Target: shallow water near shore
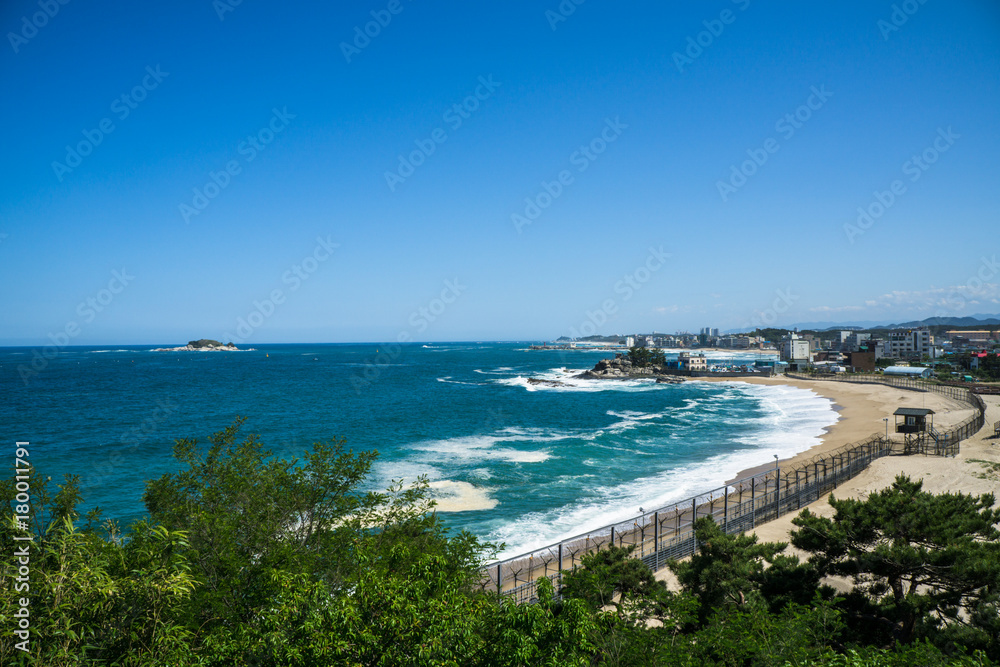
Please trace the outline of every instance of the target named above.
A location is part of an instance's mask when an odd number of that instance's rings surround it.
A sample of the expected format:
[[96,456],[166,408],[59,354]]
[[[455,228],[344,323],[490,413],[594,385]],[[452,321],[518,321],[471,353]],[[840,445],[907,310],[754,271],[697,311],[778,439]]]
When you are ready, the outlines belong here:
[[[25,386],[17,366],[31,362],[31,348],[0,348],[0,418],[7,441],[28,440],[37,470],[59,481],[65,473],[80,474],[86,506],[100,505],[107,516],[126,522],[144,515],[141,498],[144,482],[174,469],[171,450],[175,437],[204,437],[227,426],[238,415],[247,415],[246,431],[257,433],[279,457],[300,456],[312,442],[343,436],[353,450],[376,449],[381,453],[370,480],[374,489],[426,474],[440,498],[443,518],[450,527],[507,543],[509,555],[613,522],[717,486],[739,471],[809,449],[837,418],[831,401],[805,389],[734,382],[686,382],[677,386],[650,380],[601,381],[572,378],[611,353],[561,350],[529,351],[525,343],[444,343],[404,345],[256,345],[248,352],[190,352],[152,351],[165,345],[66,348]],[[558,381],[566,386],[528,385],[529,376]]]

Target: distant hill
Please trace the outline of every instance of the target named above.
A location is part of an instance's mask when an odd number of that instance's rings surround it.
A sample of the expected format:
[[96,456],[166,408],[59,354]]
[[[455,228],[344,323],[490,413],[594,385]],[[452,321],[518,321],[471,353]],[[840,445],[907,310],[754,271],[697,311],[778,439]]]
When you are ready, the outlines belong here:
[[[910,328],[931,327],[945,327],[970,328],[1000,326],[1000,315],[977,314],[972,316],[960,317],[933,317],[918,321],[910,321],[895,323],[887,321],[850,321],[838,323],[829,321],[813,322],[800,322],[777,328],[789,330],[794,329],[801,331],[863,330],[876,329]],[[724,333],[743,333],[744,329],[729,329]]]
[[973,316],[959,317],[934,317],[918,320],[895,323],[884,321],[852,321],[839,323],[831,322],[806,322],[789,325],[787,328],[807,329],[816,331],[846,329],[863,329],[914,328],[936,326],[949,326],[967,328],[973,328],[979,326],[993,326],[1000,325],[1000,314],[994,315],[978,314]]

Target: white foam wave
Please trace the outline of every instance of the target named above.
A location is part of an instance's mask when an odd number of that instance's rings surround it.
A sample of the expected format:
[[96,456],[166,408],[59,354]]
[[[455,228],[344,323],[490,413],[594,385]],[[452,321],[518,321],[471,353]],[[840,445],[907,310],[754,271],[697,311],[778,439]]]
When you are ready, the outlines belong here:
[[[520,375],[494,380],[498,384],[509,386],[521,387],[529,391],[586,392],[615,391],[631,392],[656,390],[672,386],[667,384],[657,384],[654,379],[601,380],[575,377],[588,369],[568,369],[564,367],[536,373],[528,377]],[[528,382],[529,377],[546,381],[560,383],[554,386],[549,384],[533,384]]]
[[451,375],[437,378],[436,379],[438,382],[454,384],[476,386],[482,386],[483,383],[467,382],[453,380]]
[[511,443],[550,443],[575,437],[571,434],[554,432],[541,429],[528,429],[513,427],[507,427],[491,435],[474,435],[420,442],[410,445],[411,449],[449,460],[474,460],[478,461],[495,460],[519,463],[540,463],[552,458],[552,454],[548,449],[528,450],[501,445]]
[[[825,429],[839,418],[830,401],[809,390],[785,386],[733,383],[733,398],[743,397],[756,400],[765,414],[755,419],[739,421],[747,427],[748,433],[735,439],[746,448],[639,478],[630,482],[594,488],[587,497],[555,509],[528,514],[497,528],[486,538],[507,543],[508,548],[503,557],[513,556],[614,523],[625,521],[638,514],[640,506],[648,510],[662,507],[717,488],[740,472],[770,462],[775,454],[784,459],[806,450],[818,442]],[[627,418],[636,424],[652,419],[655,414],[626,411],[614,414],[609,415]],[[620,447],[632,455],[643,455],[643,450]],[[588,459],[581,462],[585,466],[601,466],[598,461]]]
[[511,367],[499,367],[492,370],[474,369],[473,372],[480,374],[489,375],[493,375],[506,374],[511,372],[515,369]]

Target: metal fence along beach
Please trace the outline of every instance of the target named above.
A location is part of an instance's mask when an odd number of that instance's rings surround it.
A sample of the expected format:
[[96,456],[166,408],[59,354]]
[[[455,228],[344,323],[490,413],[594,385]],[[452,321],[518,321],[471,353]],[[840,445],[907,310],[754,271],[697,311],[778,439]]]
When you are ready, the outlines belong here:
[[635,548],[633,553],[655,571],[664,567],[669,560],[690,556],[696,552],[697,545],[693,527],[697,519],[710,516],[728,534],[740,533],[790,512],[796,512],[860,473],[873,461],[884,456],[916,454],[950,456],[957,454],[960,442],[976,433],[985,423],[985,405],[980,397],[967,388],[937,385],[907,378],[891,378],[878,375],[839,375],[819,376],[788,373],[791,378],[883,384],[915,391],[935,392],[970,405],[974,410],[974,416],[945,431],[932,431],[902,440],[875,434],[864,440],[821,455],[792,467],[775,467],[652,511],[566,539],[551,545],[489,565],[483,571],[482,587],[521,602],[534,601],[540,578],[550,578],[558,591],[562,571],[575,569],[584,554],[612,545]]

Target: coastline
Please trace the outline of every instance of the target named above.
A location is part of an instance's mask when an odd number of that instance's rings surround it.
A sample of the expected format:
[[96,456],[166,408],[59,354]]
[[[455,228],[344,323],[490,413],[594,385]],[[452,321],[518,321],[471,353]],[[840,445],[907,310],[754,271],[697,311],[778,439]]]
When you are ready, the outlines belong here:
[[[975,434],[962,442],[958,454],[953,457],[932,457],[915,455],[884,458],[877,460],[855,477],[839,486],[833,494],[828,494],[805,506],[819,516],[832,517],[833,510],[828,501],[830,495],[840,498],[861,498],[890,486],[897,475],[902,474],[923,482],[923,489],[932,493],[996,494],[994,506],[1000,505],[1000,440],[994,436],[993,424],[1000,422],[1000,395],[980,395],[986,406],[985,425]],[[761,541],[788,541],[790,532],[796,527],[791,523],[798,513],[791,513],[755,527],[754,532]],[[790,545],[785,552],[802,556]]]
[[[772,378],[699,378],[694,381],[719,382],[744,382],[753,384],[782,385],[809,390],[831,401],[838,415],[837,421],[825,428],[819,443],[800,453],[777,461],[780,467],[799,464],[848,444],[861,441],[873,434],[885,432],[886,424],[883,419],[888,418],[889,435],[893,433],[895,420],[892,414],[898,407],[926,407],[934,410],[934,424],[944,428],[957,424],[974,413],[967,404],[932,393],[916,392],[878,384],[852,384],[827,380],[800,380],[780,376]],[[774,468],[773,463],[763,462],[759,465],[741,471],[727,483]]]

